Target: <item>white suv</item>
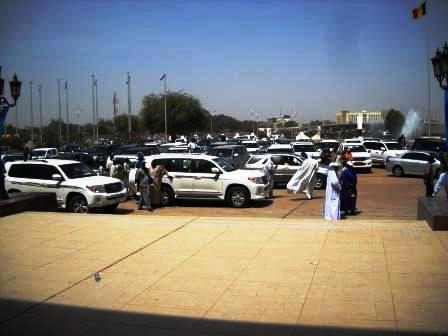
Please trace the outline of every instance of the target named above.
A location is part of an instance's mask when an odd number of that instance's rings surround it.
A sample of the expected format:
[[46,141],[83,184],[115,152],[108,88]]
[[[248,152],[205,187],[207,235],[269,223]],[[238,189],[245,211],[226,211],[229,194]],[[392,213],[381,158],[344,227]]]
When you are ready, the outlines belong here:
[[226,201],[228,205],[237,208],[247,207],[251,200],[259,200],[267,198],[269,194],[269,187],[264,174],[258,171],[236,170],[222,158],[199,154],[164,154],[145,157],[147,167],[151,167],[151,162],[154,160],[156,165],[164,165],[169,174],[162,178],[161,195],[161,201],[162,205],[167,206],[172,204],[176,198],[204,199],[221,199]]
[[363,142],[363,144],[371,155],[372,157],[372,162],[382,165],[386,163],[388,158],[398,156],[408,151],[399,142],[393,141],[381,141],[367,140]]
[[352,162],[355,169],[363,169],[370,173],[372,166],[372,161],[371,154],[367,150],[363,144],[359,142],[358,143],[354,142],[345,142],[340,145],[338,150],[339,154],[345,149],[350,149],[353,158]]
[[46,160],[35,160],[7,162],[6,167],[5,187],[9,193],[18,192],[55,192],[58,206],[73,212],[82,213],[86,212],[91,208],[103,208],[110,211],[116,208],[118,204],[125,201],[127,197],[126,190],[123,183],[119,180],[114,178],[103,176],[99,176],[85,164],[75,161],[52,159]]

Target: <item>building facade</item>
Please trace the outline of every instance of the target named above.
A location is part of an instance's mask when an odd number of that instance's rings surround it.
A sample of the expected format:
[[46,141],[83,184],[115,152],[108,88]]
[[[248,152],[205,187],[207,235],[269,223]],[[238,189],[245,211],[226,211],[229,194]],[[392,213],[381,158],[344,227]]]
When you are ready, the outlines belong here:
[[357,122],[357,117],[359,113],[362,113],[363,118],[363,122],[364,124],[369,123],[380,123],[384,122],[384,117],[385,117],[383,112],[371,112],[367,111],[357,112],[351,112],[347,110],[342,110],[336,114],[336,123],[339,124],[353,123],[356,124]]

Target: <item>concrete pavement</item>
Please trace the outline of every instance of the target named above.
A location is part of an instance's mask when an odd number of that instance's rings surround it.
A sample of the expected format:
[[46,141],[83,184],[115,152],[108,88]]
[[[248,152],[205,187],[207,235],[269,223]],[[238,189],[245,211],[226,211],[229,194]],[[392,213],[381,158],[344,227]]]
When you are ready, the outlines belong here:
[[[181,216],[124,216],[94,214],[80,215],[61,213],[28,213],[0,218],[0,334],[11,335],[203,335],[323,335],[421,333],[448,333],[448,234],[444,232],[431,232],[424,222],[413,220],[364,219],[348,220],[332,223],[316,219],[229,218]],[[99,271],[99,282],[93,277]]]

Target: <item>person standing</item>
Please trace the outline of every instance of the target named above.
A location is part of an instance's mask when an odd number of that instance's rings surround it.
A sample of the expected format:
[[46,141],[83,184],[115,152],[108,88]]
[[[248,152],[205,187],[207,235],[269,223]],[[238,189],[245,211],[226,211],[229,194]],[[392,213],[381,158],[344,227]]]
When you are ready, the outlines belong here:
[[447,198],[448,201],[448,149],[443,149],[439,156],[440,157],[441,173],[437,182],[434,188],[434,193],[433,191],[432,197],[436,197],[437,194],[444,186]]
[[23,160],[26,161],[31,159],[31,153],[28,146],[26,146],[23,154]]
[[326,189],[324,211],[324,219],[326,220],[335,221],[340,219],[340,196],[341,186],[337,174],[340,164],[336,162],[332,162],[329,166]]
[[149,172],[145,165],[139,168],[140,170],[141,168],[141,173],[139,174],[143,174],[139,177],[140,200],[138,210],[143,210],[143,206],[147,206],[146,207],[147,210],[152,212],[153,210],[151,206],[150,199],[150,186],[152,183],[151,176],[150,178]]
[[151,163],[150,174],[150,176],[152,180],[152,184],[150,187],[150,191],[151,203],[153,207],[160,207],[161,203],[161,190],[162,180],[163,176],[167,174],[168,173],[164,166],[162,165],[157,165],[154,159]]
[[398,139],[397,138],[397,142],[399,142],[405,149],[406,147],[406,139],[404,135],[402,133]]
[[190,153],[194,153],[197,147],[196,140],[195,138],[191,138],[190,141],[187,146],[189,154]]
[[429,161],[426,163],[423,177],[423,181],[425,185],[426,189],[426,197],[431,197],[434,192],[434,173],[433,164],[436,160],[431,156]]
[[[6,171],[4,163],[4,161],[0,158],[0,198],[1,200],[8,199],[9,199],[9,197],[5,187],[5,177]],[[2,153],[0,149],[0,157]]]
[[356,214],[356,195],[357,193],[356,188],[357,178],[354,171],[351,166],[352,162],[343,159],[343,166],[341,170],[340,178],[341,190],[340,195],[340,199],[341,211],[343,211],[345,216],[349,214],[354,215]]
[[273,198],[274,179],[274,175],[276,168],[277,170],[277,166],[273,163],[271,155],[267,155],[267,160],[264,166],[263,171],[264,173],[268,178],[269,198]]
[[111,170],[114,163],[114,156],[113,154],[109,154],[111,155],[107,158],[106,165],[106,171],[109,175],[110,177],[111,175]]
[[313,195],[316,178],[316,174],[319,168],[319,164],[318,161],[311,158],[306,158],[303,162],[297,171],[288,183],[287,188],[288,192],[292,192],[296,194],[301,193],[305,193],[307,199],[311,200]]

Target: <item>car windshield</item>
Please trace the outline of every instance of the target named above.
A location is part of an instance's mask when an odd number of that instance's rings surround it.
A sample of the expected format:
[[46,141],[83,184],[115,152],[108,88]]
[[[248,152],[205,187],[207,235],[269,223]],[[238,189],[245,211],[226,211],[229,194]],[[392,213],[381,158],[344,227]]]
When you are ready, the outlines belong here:
[[276,140],[275,143],[280,144],[290,144],[292,142],[291,139],[282,139],[280,138]]
[[351,152],[366,152],[366,148],[362,145],[354,145],[350,146],[344,146],[348,148],[349,148]]
[[259,145],[256,143],[243,143],[243,145],[247,148],[259,148]]
[[69,164],[61,165],[60,167],[67,177],[71,179],[81,178],[85,177],[96,176],[98,175],[91,169],[89,167],[82,163],[71,163],[73,164]]
[[235,170],[233,166],[228,163],[228,162],[221,158],[214,158],[213,161],[219,165],[224,171],[228,172],[233,171]]
[[232,151],[231,149],[223,148],[214,148],[216,149],[212,149],[210,153],[211,153],[211,155],[219,157],[231,157],[232,155]]
[[32,152],[32,156],[44,156],[46,155],[46,151],[40,150],[33,150]]
[[388,150],[402,150],[404,149],[402,145],[403,144],[401,144],[397,142],[395,143],[396,142],[393,142],[389,143],[385,143],[386,146]]
[[297,145],[293,145],[293,148],[294,152],[312,152],[316,151],[316,150],[313,144],[295,144]]
[[258,162],[264,158],[266,157],[262,155],[255,155],[253,156],[248,160],[247,164],[253,164]]

